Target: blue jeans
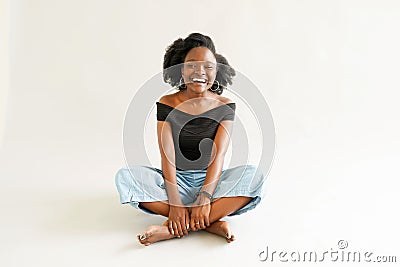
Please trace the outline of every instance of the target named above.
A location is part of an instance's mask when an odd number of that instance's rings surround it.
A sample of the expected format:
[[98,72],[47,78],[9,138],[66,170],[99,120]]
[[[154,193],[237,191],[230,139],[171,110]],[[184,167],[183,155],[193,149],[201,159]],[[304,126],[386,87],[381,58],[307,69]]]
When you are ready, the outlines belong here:
[[[157,168],[139,165],[135,165],[130,167],[120,169],[116,174],[115,179],[116,185],[120,195],[120,200],[121,204],[129,204],[136,208],[141,210],[146,213],[155,214],[151,211],[139,205],[140,202],[146,202],[167,201],[168,199],[163,176],[161,170]],[[212,198],[243,196],[252,197],[253,199],[243,207],[235,212],[228,215],[229,216],[238,215],[255,208],[264,196],[264,174],[258,171],[256,166],[252,165],[243,165],[223,170]],[[184,205],[189,205],[195,201],[196,197],[204,182],[207,170],[190,170],[184,171],[176,170],[176,177],[179,193],[182,201]]]

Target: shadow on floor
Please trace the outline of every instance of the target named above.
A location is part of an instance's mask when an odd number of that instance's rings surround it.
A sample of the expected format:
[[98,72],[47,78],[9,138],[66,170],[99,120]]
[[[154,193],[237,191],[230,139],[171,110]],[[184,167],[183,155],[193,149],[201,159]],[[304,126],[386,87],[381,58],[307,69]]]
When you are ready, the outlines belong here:
[[65,200],[53,200],[42,204],[47,206],[42,208],[49,208],[49,217],[45,225],[47,231],[53,231],[61,234],[65,234],[69,235],[74,234],[78,235],[82,234],[86,235],[91,234],[102,234],[114,232],[123,232],[128,233],[134,231],[142,231],[144,227],[148,225],[161,224],[165,221],[164,217],[157,215],[148,215],[141,212],[129,205],[121,205],[116,197],[110,196],[87,197],[83,198],[76,198]]
[[[45,231],[54,234],[72,236],[70,235],[84,236],[114,234],[120,234],[128,237],[129,241],[122,250],[138,249],[144,247],[134,240],[137,233],[141,232],[151,225],[160,225],[167,219],[163,216],[146,214],[136,209],[129,205],[121,205],[116,196],[106,196],[75,198],[67,200],[49,201],[43,202],[42,208],[48,209],[48,216],[43,225]],[[203,231],[198,232],[192,232],[187,236],[182,239],[171,240],[154,244],[152,246],[159,246],[165,243],[184,244],[194,239],[198,240],[197,245],[207,247],[211,245],[219,246],[226,243],[224,238]]]

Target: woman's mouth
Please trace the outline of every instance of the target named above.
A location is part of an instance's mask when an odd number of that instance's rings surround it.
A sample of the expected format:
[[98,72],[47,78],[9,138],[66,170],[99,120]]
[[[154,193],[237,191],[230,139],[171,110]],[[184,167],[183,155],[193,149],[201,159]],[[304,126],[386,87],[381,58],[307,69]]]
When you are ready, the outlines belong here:
[[194,83],[206,84],[207,83],[207,79],[201,78],[193,78],[190,80]]

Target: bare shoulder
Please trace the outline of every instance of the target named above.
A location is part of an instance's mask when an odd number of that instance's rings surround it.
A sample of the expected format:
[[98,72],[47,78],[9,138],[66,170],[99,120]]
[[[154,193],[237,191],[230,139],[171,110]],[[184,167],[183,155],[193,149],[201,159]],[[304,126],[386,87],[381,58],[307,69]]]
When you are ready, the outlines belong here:
[[170,94],[162,96],[159,100],[158,102],[171,106],[175,106],[176,99],[177,97],[175,92],[174,94]]
[[226,97],[224,97],[220,96],[218,100],[225,104],[234,103],[232,100]]

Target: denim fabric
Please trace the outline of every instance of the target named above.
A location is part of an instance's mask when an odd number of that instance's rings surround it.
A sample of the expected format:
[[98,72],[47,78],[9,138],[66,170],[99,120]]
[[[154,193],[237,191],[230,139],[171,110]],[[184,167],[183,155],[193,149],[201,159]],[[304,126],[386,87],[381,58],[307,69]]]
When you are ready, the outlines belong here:
[[[116,174],[115,179],[116,185],[120,195],[120,200],[121,204],[129,204],[136,208],[141,210],[146,213],[155,214],[151,211],[139,206],[139,202],[144,202],[167,201],[168,199],[163,176],[161,170],[153,167],[139,165],[135,165],[127,168],[120,169]],[[213,195],[214,200],[221,197],[247,196],[254,198],[243,207],[235,212],[228,215],[229,216],[238,215],[255,208],[264,196],[264,174],[258,171],[256,166],[252,165],[243,165],[223,170]],[[206,175],[207,170],[187,170],[185,171],[177,170],[176,173],[177,184],[181,199],[184,205],[189,205],[195,201],[197,192],[202,188]]]

